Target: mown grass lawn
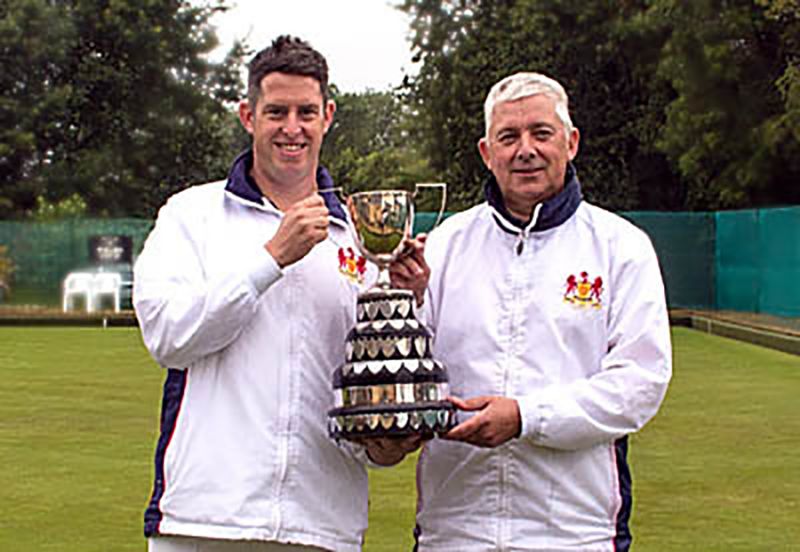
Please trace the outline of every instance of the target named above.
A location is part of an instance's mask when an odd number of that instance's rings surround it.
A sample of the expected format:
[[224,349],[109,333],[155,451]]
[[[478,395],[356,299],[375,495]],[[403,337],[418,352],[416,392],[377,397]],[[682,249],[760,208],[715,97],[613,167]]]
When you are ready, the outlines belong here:
[[[151,486],[152,456],[158,422],[162,372],[150,360],[135,329],[43,328],[0,328],[0,551],[142,552],[146,549],[142,533],[142,514]],[[800,550],[800,477],[798,455],[800,428],[800,358],[684,329],[674,329],[675,377],[661,412],[645,430],[632,438],[631,455],[635,500],[633,522],[636,552]],[[413,458],[398,467],[371,473],[371,516],[366,552],[411,550],[415,494]]]

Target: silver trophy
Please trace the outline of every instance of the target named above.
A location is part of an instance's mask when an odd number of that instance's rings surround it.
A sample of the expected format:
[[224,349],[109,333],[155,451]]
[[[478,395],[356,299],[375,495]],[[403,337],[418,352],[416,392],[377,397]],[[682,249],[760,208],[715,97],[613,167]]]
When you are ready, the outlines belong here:
[[441,206],[434,227],[441,219],[446,201],[446,184],[431,184],[417,184],[414,192],[394,190],[360,192],[348,196],[347,203],[356,243],[363,256],[377,265],[379,272],[376,284],[357,298],[357,322],[346,337],[346,362],[335,371],[333,380],[335,407],[329,411],[329,434],[335,438],[379,437],[418,434],[432,435],[446,432],[455,425],[454,407],[445,398],[450,394],[446,368],[431,357],[431,334],[414,316],[415,296],[410,290],[392,289],[388,269],[390,264],[404,254],[405,240],[412,235],[415,211],[414,199],[421,188],[440,188],[442,195]]

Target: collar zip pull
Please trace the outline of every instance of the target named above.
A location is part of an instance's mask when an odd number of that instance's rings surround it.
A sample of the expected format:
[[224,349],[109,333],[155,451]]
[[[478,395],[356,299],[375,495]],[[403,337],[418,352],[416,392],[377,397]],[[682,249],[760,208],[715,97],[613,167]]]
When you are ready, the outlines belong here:
[[517,243],[515,247],[517,256],[521,255],[524,249],[524,246],[527,235],[527,231],[522,230],[518,235]]
[[541,202],[534,207],[530,222],[525,229],[520,230],[515,248],[518,256],[522,254],[525,242],[535,226],[538,220],[541,208],[543,207]]

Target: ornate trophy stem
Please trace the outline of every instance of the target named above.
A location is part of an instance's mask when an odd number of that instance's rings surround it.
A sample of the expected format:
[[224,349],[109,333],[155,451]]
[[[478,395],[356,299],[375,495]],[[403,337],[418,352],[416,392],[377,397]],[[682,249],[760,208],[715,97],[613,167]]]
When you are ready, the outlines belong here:
[[372,288],[377,288],[383,290],[387,290],[391,289],[391,281],[389,272],[388,268],[383,266],[379,266],[379,270],[377,279],[375,284]]

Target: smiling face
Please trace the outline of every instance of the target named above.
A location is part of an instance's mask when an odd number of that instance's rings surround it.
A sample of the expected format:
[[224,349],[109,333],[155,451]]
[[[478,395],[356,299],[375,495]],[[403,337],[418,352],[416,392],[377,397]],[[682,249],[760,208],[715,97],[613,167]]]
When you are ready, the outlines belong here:
[[315,179],[320,149],[324,135],[332,123],[335,106],[333,101],[324,102],[318,81],[311,77],[274,72],[266,75],[261,82],[261,93],[254,109],[246,102],[241,103],[239,113],[242,124],[253,137],[254,166],[252,175],[261,190],[268,196],[271,190],[293,188],[314,190],[316,185]]
[[557,194],[563,188],[567,164],[574,158],[578,151],[579,133],[577,129],[565,130],[564,124],[556,113],[554,101],[544,93],[515,100],[497,103],[492,110],[491,126],[486,136],[479,141],[479,150],[485,164],[493,172],[502,193],[506,206],[511,214],[523,221],[529,221],[535,205]]

